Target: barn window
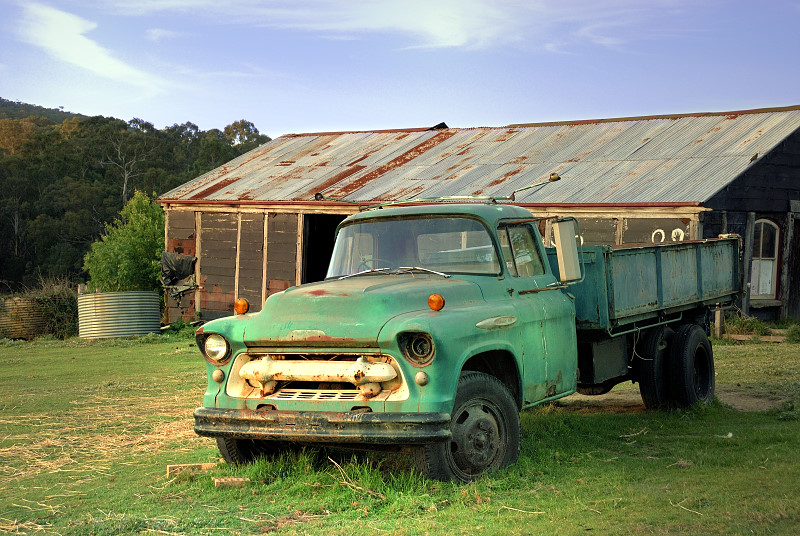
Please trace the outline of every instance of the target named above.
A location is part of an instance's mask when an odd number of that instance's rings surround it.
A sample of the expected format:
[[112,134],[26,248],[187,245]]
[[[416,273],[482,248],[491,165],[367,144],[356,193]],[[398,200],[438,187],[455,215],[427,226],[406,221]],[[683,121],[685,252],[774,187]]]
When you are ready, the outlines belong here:
[[623,225],[622,240],[622,244],[635,243],[653,243],[678,242],[691,238],[690,233],[690,220],[686,218],[625,218]]
[[752,299],[774,299],[776,295],[776,288],[778,257],[779,227],[769,220],[761,219],[755,222],[753,244],[753,256],[751,268],[751,282],[750,293]]

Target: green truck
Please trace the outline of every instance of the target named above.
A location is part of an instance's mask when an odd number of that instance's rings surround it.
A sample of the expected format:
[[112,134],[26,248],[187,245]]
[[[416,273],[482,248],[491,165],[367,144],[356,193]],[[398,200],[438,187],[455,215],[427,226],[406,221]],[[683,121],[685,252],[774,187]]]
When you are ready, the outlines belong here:
[[603,394],[622,381],[638,382],[647,408],[684,406],[710,401],[714,395],[714,361],[708,334],[711,311],[734,301],[740,287],[738,268],[739,243],[737,237],[629,246],[581,246],[575,218],[554,218],[546,228],[554,232],[555,248],[545,248],[539,231],[541,220],[522,207],[491,201],[483,203],[446,203],[383,207],[352,215],[340,224],[326,279],[270,295],[259,312],[247,314],[247,304],[237,300],[237,315],[212,321],[199,328],[195,337],[206,361],[208,381],[203,403],[194,413],[196,434],[215,437],[221,454],[230,463],[243,463],[262,455],[311,443],[352,448],[404,450],[410,452],[419,471],[434,479],[466,482],[515,462],[520,450],[520,410],[575,393]]

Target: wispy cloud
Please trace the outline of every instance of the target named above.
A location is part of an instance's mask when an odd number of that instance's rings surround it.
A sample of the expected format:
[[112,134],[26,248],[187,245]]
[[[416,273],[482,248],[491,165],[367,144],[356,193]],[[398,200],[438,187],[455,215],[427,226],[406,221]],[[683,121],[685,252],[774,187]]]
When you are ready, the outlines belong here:
[[143,87],[153,90],[161,85],[161,80],[157,77],[130,65],[116,58],[107,50],[86,36],[98,26],[94,23],[72,14],[51,7],[36,3],[22,3],[23,15],[18,28],[18,33],[21,40],[42,48],[52,56],[59,60],[89,71],[97,75],[134,86]]
[[178,38],[181,34],[177,32],[160,28],[154,28],[146,30],[146,35],[147,39],[154,42],[158,42],[167,39]]
[[370,2],[359,2],[351,0],[104,0],[103,7],[128,15],[143,15],[161,12],[175,12],[208,17],[222,23],[267,27],[300,29],[316,33],[321,37],[351,38],[355,35],[371,33],[394,33],[411,36],[411,47],[446,47],[485,48],[520,42],[529,42],[546,50],[547,43],[560,42],[588,43],[608,47],[617,47],[629,40],[643,37],[642,24],[659,22],[659,11],[687,4],[688,0],[651,0],[643,10],[641,0],[505,0],[385,0]]

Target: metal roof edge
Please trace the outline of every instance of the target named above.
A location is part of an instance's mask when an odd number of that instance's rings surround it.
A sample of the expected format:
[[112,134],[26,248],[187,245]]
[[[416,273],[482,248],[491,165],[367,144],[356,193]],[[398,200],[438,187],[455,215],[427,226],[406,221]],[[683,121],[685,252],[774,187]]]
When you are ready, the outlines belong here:
[[[220,206],[232,206],[232,207],[244,205],[248,206],[267,205],[311,205],[319,207],[327,206],[348,207],[357,207],[359,203],[337,202],[320,202],[313,199],[309,200],[216,200],[194,199],[157,199],[158,203],[162,205],[197,205]],[[363,202],[365,206],[371,202]]]
[[583,120],[562,121],[531,123],[518,123],[496,128],[519,128],[553,126],[560,126],[607,123],[615,122],[636,121],[662,119],[677,119],[689,117],[732,116],[763,113],[770,113],[792,111],[800,111],[800,105],[791,105],[793,106],[761,108],[747,110],[731,111],[689,113],[643,116],[635,116],[616,118],[593,119]]
[[[329,206],[346,207],[354,207],[360,203],[365,207],[380,201],[370,200],[355,202],[346,202],[306,200],[210,200],[157,199],[161,205],[212,205],[216,206],[259,205],[311,205],[319,207]],[[618,203],[567,203],[563,202],[543,203],[526,203],[508,202],[498,199],[497,204],[506,204],[528,208],[543,208],[547,207],[562,208],[580,207],[589,208],[625,208],[648,207],[702,207],[704,203],[695,201],[679,202],[640,202]],[[431,205],[437,203],[410,200],[400,202],[405,205]],[[475,204],[489,204],[487,203],[473,203]]]
[[576,202],[568,203],[564,202],[542,203],[514,203],[515,205],[528,208],[543,208],[547,207],[562,208],[582,207],[583,208],[634,208],[641,207],[645,208],[652,207],[663,207],[667,208],[672,207],[702,207],[704,203],[695,201],[688,201],[684,202],[637,202],[615,203],[584,203]]
[[355,130],[337,131],[323,132],[301,133],[294,133],[284,134],[278,137],[284,138],[287,137],[301,137],[320,136],[331,135],[354,134],[367,134],[400,133],[414,133],[430,131],[442,130],[450,128],[443,121],[431,127],[423,127],[375,130]]

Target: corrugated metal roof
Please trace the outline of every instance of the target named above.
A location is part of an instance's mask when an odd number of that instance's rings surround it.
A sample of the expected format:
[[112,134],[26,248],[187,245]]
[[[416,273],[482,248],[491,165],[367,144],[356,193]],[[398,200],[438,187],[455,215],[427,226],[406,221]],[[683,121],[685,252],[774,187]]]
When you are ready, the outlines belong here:
[[640,203],[671,202],[704,203],[748,168],[756,154],[761,158],[800,127],[800,106],[786,108],[707,114],[697,114],[522,125],[498,128],[385,131],[284,135],[244,155],[161,196],[162,202],[304,202],[313,200],[315,192],[350,201],[367,202],[442,196],[483,195],[503,196],[558,171],[563,180],[519,193],[516,199],[518,203]]

